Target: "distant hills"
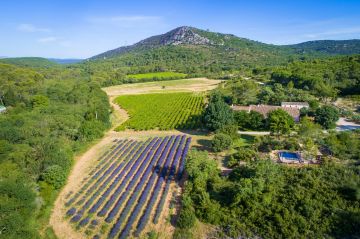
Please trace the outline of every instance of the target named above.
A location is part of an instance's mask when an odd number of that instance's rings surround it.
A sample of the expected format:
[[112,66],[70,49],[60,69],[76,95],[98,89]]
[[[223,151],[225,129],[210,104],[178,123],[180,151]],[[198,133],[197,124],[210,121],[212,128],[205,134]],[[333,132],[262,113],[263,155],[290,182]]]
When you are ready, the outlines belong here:
[[336,55],[341,55],[360,54],[360,40],[356,39],[352,39],[354,40],[324,40],[310,41],[302,43],[287,46],[296,51],[294,52],[301,53],[310,53],[315,52],[323,54]]
[[6,58],[0,59],[0,63],[4,63],[11,64],[19,66],[28,67],[47,67],[45,68],[57,66],[57,63],[56,63],[45,58],[37,57],[17,57],[15,58]]
[[1,58],[0,56],[0,63],[5,63],[10,64],[27,67],[52,67],[57,66],[60,64],[70,64],[77,63],[82,61],[82,59],[64,59],[48,58],[50,59],[39,57],[19,57],[9,58],[5,57]]
[[84,60],[82,59],[75,59],[69,58],[69,59],[53,58],[48,58],[48,60],[59,64],[73,64],[78,63],[82,61]]

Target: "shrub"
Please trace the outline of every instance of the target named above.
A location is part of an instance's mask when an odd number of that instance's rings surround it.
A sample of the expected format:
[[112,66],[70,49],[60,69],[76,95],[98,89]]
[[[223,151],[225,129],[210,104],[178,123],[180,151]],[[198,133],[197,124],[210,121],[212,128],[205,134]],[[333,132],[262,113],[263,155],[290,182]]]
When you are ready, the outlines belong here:
[[317,109],[315,115],[315,122],[318,123],[324,127],[324,128],[329,129],[334,128],[335,126],[336,121],[339,119],[339,113],[337,109],[331,106],[328,106],[326,105],[322,107]]
[[50,185],[51,185],[56,189],[57,189],[61,188],[64,184],[66,180],[66,173],[65,171],[61,166],[57,165],[53,165],[49,167],[42,173],[41,178],[44,181]]
[[182,229],[192,228],[195,223],[196,217],[194,211],[189,207],[183,207],[180,212],[179,215],[177,222],[177,226]]
[[215,135],[213,140],[212,141],[212,147],[215,152],[219,152],[224,150],[229,149],[232,143],[232,140],[230,136],[222,133],[219,133]]

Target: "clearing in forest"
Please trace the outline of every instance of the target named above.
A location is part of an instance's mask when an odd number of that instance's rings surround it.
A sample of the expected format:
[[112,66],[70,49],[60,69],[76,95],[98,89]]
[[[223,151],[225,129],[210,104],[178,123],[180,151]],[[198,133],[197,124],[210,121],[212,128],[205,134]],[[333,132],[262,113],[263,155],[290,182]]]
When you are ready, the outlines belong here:
[[201,124],[201,119],[204,108],[204,94],[185,93],[152,94],[130,95],[118,96],[115,101],[122,108],[126,110],[130,116],[128,120],[117,128],[117,130],[131,129],[138,130],[144,130],[157,129],[161,130],[182,129],[197,129]]
[[190,146],[191,138],[184,135],[173,135],[164,137],[155,137],[142,141],[130,139],[117,140],[110,149],[103,153],[87,176],[81,183],[81,187],[74,192],[68,193],[65,205],[65,218],[70,221],[75,230],[92,238],[119,238],[138,237],[144,234],[151,225],[156,225],[166,217],[161,216],[166,209],[165,204],[168,205],[171,185],[178,184],[182,177],[185,163],[185,158]]
[[126,79],[130,80],[139,81],[148,81],[153,80],[151,81],[164,80],[184,79],[187,75],[183,73],[173,72],[154,72],[152,73],[134,74],[130,74],[126,76]]

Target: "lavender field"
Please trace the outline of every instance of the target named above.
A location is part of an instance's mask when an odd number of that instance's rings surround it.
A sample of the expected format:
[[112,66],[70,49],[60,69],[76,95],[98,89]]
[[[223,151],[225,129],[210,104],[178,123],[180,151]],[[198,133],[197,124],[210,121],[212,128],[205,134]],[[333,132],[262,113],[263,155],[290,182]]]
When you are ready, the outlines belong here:
[[150,138],[144,141],[130,140],[117,140],[110,149],[98,159],[97,163],[84,180],[79,190],[69,195],[65,204],[66,210],[66,217],[76,229],[94,238],[118,238],[139,237],[149,223],[157,224],[162,214],[171,183],[174,182],[178,183],[182,178],[186,156],[190,146],[191,138],[184,135],[173,135],[171,136]]

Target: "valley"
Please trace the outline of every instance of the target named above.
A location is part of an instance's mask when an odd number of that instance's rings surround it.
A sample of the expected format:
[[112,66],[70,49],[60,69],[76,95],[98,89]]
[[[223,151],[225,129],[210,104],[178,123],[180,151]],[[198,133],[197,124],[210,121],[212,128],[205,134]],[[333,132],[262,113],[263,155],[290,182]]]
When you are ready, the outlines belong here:
[[78,1],[69,3],[65,0],[57,3],[3,3],[1,55],[12,56],[0,58],[0,239],[127,239],[262,238],[266,239],[289,238],[360,238],[360,47],[357,4],[353,2],[311,3],[302,2],[276,3],[229,2],[209,3],[152,3],[104,1]]

